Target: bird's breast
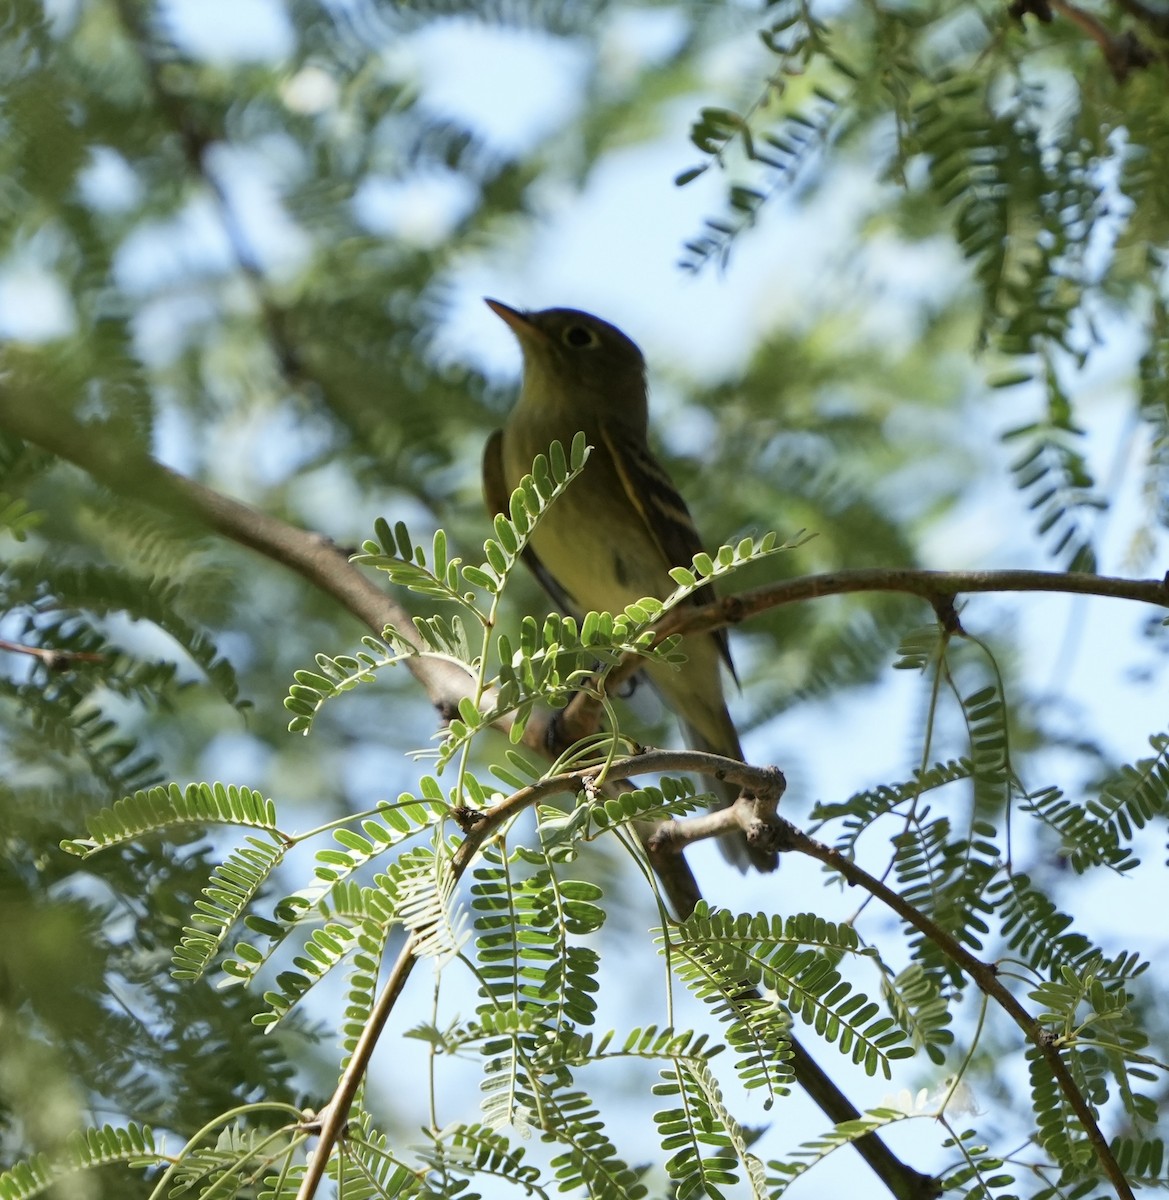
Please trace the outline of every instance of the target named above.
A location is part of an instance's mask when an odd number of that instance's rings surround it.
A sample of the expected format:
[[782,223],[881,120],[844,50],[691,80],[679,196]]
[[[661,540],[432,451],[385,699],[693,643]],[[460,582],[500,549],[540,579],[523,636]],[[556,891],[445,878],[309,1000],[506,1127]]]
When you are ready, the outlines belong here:
[[[616,612],[646,595],[666,596],[674,587],[658,547],[646,529],[626,492],[598,431],[583,430],[592,451],[581,474],[547,510],[532,535],[532,547],[544,567],[570,597],[578,614],[592,610]],[[508,489],[514,489],[524,475],[530,473],[537,454],[546,454],[553,439],[568,447],[576,431],[546,424],[525,422],[520,430],[505,429],[502,450],[503,470]]]

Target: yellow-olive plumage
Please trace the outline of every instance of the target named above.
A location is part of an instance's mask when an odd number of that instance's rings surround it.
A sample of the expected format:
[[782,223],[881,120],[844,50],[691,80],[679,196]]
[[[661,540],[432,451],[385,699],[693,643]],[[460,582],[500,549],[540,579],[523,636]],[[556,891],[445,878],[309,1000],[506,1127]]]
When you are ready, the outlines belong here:
[[[567,446],[582,429],[593,451],[581,475],[544,516],[532,539],[530,561],[544,586],[564,610],[580,615],[590,610],[614,612],[645,596],[665,597],[676,587],[667,572],[673,566],[688,566],[703,547],[684,501],[648,447],[648,404],[644,359],[638,347],[615,327],[587,313],[569,309],[522,312],[490,299],[487,304],[510,326],[523,351],[523,379],[519,397],[504,426],[490,437],[484,453],[484,488],[492,512],[506,512],[510,493],[554,439]],[[691,747],[741,760],[742,752],[724,700],[720,663],[731,664],[724,632],[691,636],[681,646],[688,659],[679,671],[663,665],[647,668],[654,686],[683,721]],[[742,868],[775,869],[777,855],[748,846],[743,834],[721,839],[726,857]],[[709,586],[694,596],[694,603],[706,603],[714,596]],[[725,804],[734,799],[735,789],[719,788]]]

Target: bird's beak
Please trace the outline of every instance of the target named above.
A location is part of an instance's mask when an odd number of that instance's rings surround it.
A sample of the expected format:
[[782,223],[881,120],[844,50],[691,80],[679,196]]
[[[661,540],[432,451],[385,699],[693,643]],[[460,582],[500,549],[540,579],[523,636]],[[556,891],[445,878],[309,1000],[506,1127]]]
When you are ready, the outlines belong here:
[[525,312],[518,310],[492,298],[485,298],[485,302],[490,309],[505,322],[522,343],[540,335],[540,331]]

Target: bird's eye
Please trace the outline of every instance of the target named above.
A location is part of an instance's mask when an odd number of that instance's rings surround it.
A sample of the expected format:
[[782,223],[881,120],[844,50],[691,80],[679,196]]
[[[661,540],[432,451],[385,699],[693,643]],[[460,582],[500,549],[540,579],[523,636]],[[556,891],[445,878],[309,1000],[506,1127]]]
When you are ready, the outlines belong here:
[[567,327],[562,335],[565,343],[574,348],[591,348],[599,345],[599,338],[593,330],[581,324],[575,324]]

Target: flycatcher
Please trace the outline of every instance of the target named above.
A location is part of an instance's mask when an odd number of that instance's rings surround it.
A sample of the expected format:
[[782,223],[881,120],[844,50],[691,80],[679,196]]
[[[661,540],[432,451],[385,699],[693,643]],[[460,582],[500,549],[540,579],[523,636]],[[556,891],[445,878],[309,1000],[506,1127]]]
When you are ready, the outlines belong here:
[[[507,514],[510,494],[554,439],[567,447],[582,429],[593,450],[581,474],[543,517],[530,544],[539,581],[563,610],[579,617],[591,610],[614,612],[645,596],[666,597],[676,588],[667,571],[674,566],[689,567],[703,546],[685,503],[648,447],[648,402],[645,363],[639,348],[617,328],[587,313],[566,308],[524,313],[492,299],[486,302],[517,336],[524,357],[520,395],[504,426],[489,437],[484,453],[484,490],[490,511]],[[653,685],[682,720],[690,747],[743,761],[741,747],[725,703],[720,664],[733,671],[725,630],[688,637],[681,646],[688,659],[679,670],[663,664],[646,667]],[[749,846],[744,835],[738,832],[720,839],[724,853],[739,869],[775,870],[778,855]],[[714,590],[708,585],[692,595],[695,605],[713,602]],[[723,806],[734,801],[738,789],[718,787]]]

